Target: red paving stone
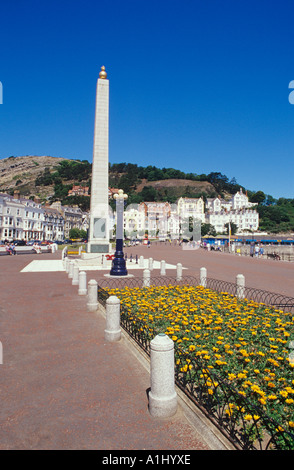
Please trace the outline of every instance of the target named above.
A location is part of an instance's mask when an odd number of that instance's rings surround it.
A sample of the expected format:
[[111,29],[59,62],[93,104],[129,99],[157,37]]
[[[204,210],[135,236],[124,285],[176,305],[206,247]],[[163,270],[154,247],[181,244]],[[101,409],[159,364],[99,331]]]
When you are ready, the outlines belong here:
[[[6,256],[0,256],[1,275],[1,299],[0,304],[1,326],[0,340],[3,346],[3,363],[1,367],[1,417],[0,448],[5,450],[14,449],[32,449],[163,450],[206,450],[211,448],[188,421],[181,410],[173,418],[166,420],[156,420],[149,415],[146,391],[150,384],[149,373],[132,353],[124,340],[117,343],[107,343],[104,339],[105,320],[101,314],[87,312],[85,296],[77,296],[77,286],[72,286],[66,272],[20,273],[21,269],[34,259],[45,259],[60,258],[60,251],[54,254]],[[180,261],[187,269],[184,273],[198,275],[200,267],[207,267],[209,277],[234,282],[236,274],[244,274],[248,285],[293,296],[293,263],[255,259],[199,250],[192,252],[184,251],[179,247],[172,247],[158,244],[151,247],[131,247],[126,249],[127,254],[142,255],[175,264]],[[102,277],[104,272],[92,271],[87,274],[88,280]],[[137,275],[142,275],[142,271],[132,271]],[[167,272],[175,276],[175,269]]]
[[[104,339],[105,320],[101,314],[87,312],[85,296],[77,296],[77,286],[72,286],[66,272],[48,273],[20,273],[21,269],[39,255],[20,255],[13,257],[1,257],[1,339],[4,355],[1,369],[1,417],[0,448],[5,450],[14,449],[35,449],[158,450],[184,450],[189,449],[206,450],[210,448],[185,418],[181,410],[170,420],[156,420],[149,415],[146,390],[150,387],[149,373],[126,345],[126,339],[116,343],[107,343]],[[56,256],[60,257],[60,252],[53,255],[41,255],[43,259],[51,259]]]

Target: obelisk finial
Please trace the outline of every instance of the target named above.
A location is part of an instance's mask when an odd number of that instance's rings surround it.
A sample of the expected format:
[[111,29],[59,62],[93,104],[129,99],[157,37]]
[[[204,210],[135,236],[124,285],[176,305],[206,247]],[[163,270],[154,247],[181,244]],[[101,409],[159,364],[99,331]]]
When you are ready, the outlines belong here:
[[105,79],[107,78],[107,74],[105,70],[105,66],[103,66],[102,65],[101,70],[99,74],[99,78],[101,79]]

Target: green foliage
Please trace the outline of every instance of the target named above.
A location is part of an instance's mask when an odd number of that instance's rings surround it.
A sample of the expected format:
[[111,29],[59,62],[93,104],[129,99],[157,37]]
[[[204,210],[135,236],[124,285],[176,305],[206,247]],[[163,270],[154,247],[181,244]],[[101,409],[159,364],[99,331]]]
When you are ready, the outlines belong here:
[[71,228],[69,232],[69,238],[72,239],[77,239],[82,238],[82,239],[87,237],[87,232],[84,230],[76,228]]
[[[257,208],[260,218],[260,229],[273,233],[285,232],[294,230],[294,199],[279,198],[276,202],[276,204],[270,205],[259,204]],[[270,200],[271,196],[265,198],[265,202],[268,198]]]
[[90,210],[90,197],[84,196],[67,196],[62,199],[62,204],[65,205],[70,205],[70,206],[74,205],[78,205],[81,210],[85,212]]
[[78,161],[73,161],[65,160],[60,162],[54,173],[51,173],[49,168],[47,166],[44,170],[43,175],[39,176],[35,181],[35,185],[37,186],[41,185],[46,186],[54,184],[60,184],[64,180],[68,181],[71,180],[75,180],[79,182],[90,178],[92,166],[87,160],[82,162]]
[[202,223],[201,226],[201,235],[202,237],[206,235],[216,236],[216,231],[213,225],[206,223]]
[[44,170],[43,175],[40,175],[42,176],[36,178],[35,183],[36,186],[47,186],[53,184],[54,179],[53,178],[48,167],[47,166]]
[[76,180],[81,181],[89,178],[91,173],[92,165],[87,161],[74,161],[64,160],[59,163],[59,167],[57,169],[57,173],[62,179],[69,180]]
[[258,191],[254,193],[253,193],[250,198],[249,197],[250,202],[258,203],[261,204],[265,202],[266,198],[266,196],[263,191]]

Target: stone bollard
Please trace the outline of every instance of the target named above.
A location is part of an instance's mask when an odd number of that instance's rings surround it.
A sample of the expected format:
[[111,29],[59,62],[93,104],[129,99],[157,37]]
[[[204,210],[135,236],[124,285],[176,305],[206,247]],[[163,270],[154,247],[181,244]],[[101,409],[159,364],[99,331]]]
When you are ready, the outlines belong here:
[[110,296],[106,301],[106,327],[104,331],[105,340],[110,341],[118,341],[121,339],[120,316],[120,300],[115,296]]
[[151,389],[149,395],[149,411],[152,416],[161,418],[173,416],[177,410],[177,395],[175,389],[174,366],[174,343],[166,334],[158,334],[150,343],[150,371]]
[[145,269],[143,272],[143,287],[150,287],[150,271],[149,269]]
[[207,269],[205,267],[201,267],[203,268],[200,268],[200,285],[204,287],[206,287],[207,273]]
[[73,277],[73,272],[74,262],[72,261],[70,261],[69,266],[68,276],[71,280]]
[[65,261],[65,270],[67,274],[69,271],[69,265],[70,261],[69,258],[66,258]]
[[165,274],[166,276],[166,265],[165,260],[162,260],[161,263],[160,271],[160,275],[164,276]]
[[97,281],[93,280],[90,280],[88,284],[88,298],[87,307],[88,311],[92,312],[97,311],[98,307],[98,286]]
[[79,274],[79,284],[78,295],[87,295],[87,287],[86,272],[84,271],[80,271]]
[[102,261],[102,267],[105,268],[107,267],[107,260],[106,255],[104,255]]
[[177,281],[181,281],[182,279],[182,265],[181,263],[177,263],[177,270],[176,279]]
[[239,273],[236,277],[236,297],[240,299],[244,299],[245,297],[245,279],[244,275],[240,274]]
[[144,256],[141,255],[139,259],[139,267],[144,268]]
[[72,285],[78,285],[79,283],[79,267],[76,263],[75,265],[74,263],[73,270]]
[[148,268],[150,271],[153,270],[153,258],[149,258],[148,263]]

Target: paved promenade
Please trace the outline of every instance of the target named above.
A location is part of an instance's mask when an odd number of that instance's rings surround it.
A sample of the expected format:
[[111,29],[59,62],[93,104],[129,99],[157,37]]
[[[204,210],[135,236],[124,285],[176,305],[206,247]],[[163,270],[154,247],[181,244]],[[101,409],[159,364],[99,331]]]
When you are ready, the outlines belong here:
[[[249,256],[240,256],[233,254],[212,251],[208,251],[201,249],[190,251],[182,250],[181,246],[169,246],[168,244],[157,242],[149,248],[146,246],[134,246],[126,248],[125,251],[128,255],[138,256],[142,255],[146,258],[151,257],[156,260],[162,260],[175,265],[179,262],[187,269],[183,270],[183,275],[192,275],[199,276],[200,268],[204,266],[207,270],[207,278],[218,279],[230,282],[235,282],[237,273],[245,275],[246,286],[253,287],[294,297],[294,262],[278,261],[262,258],[252,258]],[[175,276],[175,270],[166,270],[167,274]],[[159,270],[154,272],[154,275],[159,274]]]
[[211,448],[209,433],[207,442],[185,417],[181,408],[172,419],[160,420],[152,418],[148,410],[147,390],[150,385],[149,372],[131,351],[125,338],[117,343],[107,343],[104,339],[105,320],[101,314],[86,312],[86,297],[77,295],[77,286],[72,286],[65,272],[20,273],[20,271],[34,259],[45,260],[60,258],[61,252],[53,254],[9,256],[1,257],[1,299],[0,304],[1,326],[0,340],[3,346],[3,363],[0,367],[1,411],[0,448],[5,450],[12,449],[85,449],[108,450],[202,450]]
[[[61,271],[20,272],[34,260],[43,261],[57,260],[61,258],[61,251],[53,254],[4,256],[0,260],[1,297],[0,304],[0,316],[1,320],[0,339],[3,346],[3,363],[0,367],[1,411],[0,449],[80,449],[113,450],[199,450],[216,449],[220,447],[208,426],[205,430],[193,426],[181,406],[174,418],[162,420],[150,417],[146,390],[151,386],[149,372],[132,351],[126,338],[117,343],[107,343],[104,339],[105,318],[99,313],[87,313],[85,296],[77,296],[77,286],[72,286],[67,274]],[[149,248],[142,246],[126,248],[127,253],[157,260],[165,259],[171,265],[181,262],[186,269],[185,273],[198,275],[200,267],[206,267],[209,277],[231,281],[240,273],[245,274],[246,284],[293,296],[293,263],[241,257],[228,254],[202,251],[184,251],[179,247],[172,247],[158,244]],[[92,271],[87,273],[87,279],[97,279],[105,275],[105,271]],[[169,269],[166,273],[175,276],[175,269]],[[134,275],[141,275],[142,271],[137,271]]]

